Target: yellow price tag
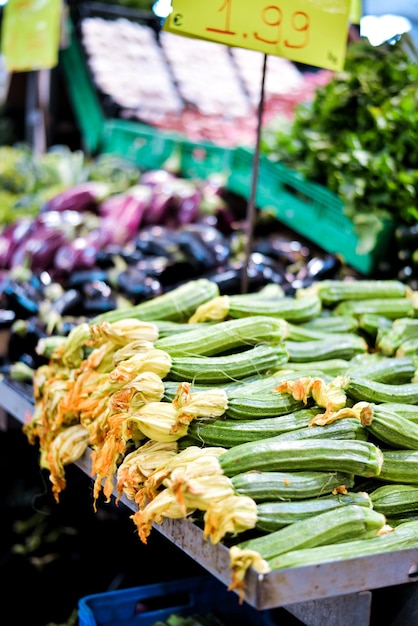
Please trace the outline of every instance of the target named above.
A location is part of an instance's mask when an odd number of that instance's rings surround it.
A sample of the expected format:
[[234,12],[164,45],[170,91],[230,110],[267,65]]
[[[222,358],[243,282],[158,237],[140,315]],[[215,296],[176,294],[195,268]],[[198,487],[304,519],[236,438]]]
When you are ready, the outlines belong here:
[[62,0],[8,0],[5,6],[2,24],[2,52],[7,70],[11,72],[29,71],[43,69],[49,69],[57,65],[59,47]]
[[351,0],[350,14],[349,17],[351,23],[354,24],[360,24],[362,16],[362,0]]
[[164,24],[164,29],[177,34],[208,39],[231,46],[253,49],[268,54],[285,57],[295,61],[333,70],[341,70],[344,65],[347,43],[349,13],[351,0],[293,0],[290,4],[289,0],[212,0],[203,2],[196,0],[172,0],[172,11]]

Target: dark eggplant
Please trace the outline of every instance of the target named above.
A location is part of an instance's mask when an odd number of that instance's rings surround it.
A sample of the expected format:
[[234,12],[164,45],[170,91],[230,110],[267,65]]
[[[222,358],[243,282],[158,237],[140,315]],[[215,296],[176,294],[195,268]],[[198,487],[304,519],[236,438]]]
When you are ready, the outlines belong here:
[[141,269],[134,267],[128,267],[126,270],[120,273],[117,278],[117,288],[135,304],[162,294],[163,292],[162,286],[158,279],[148,275]]
[[27,284],[18,281],[8,277],[1,285],[1,297],[5,307],[15,312],[16,318],[25,320],[34,315],[38,315],[40,307],[40,294],[37,294],[34,289]]
[[50,304],[50,311],[55,313],[61,317],[65,315],[74,315],[80,313],[82,309],[82,297],[80,291],[73,289],[67,289],[64,293]]
[[37,354],[36,347],[39,341],[47,336],[47,333],[44,326],[37,317],[31,317],[25,320],[21,318],[14,323],[11,329],[10,338],[8,348],[7,360],[11,362],[16,362],[22,360],[29,366],[34,368],[46,363],[48,361],[42,356]]

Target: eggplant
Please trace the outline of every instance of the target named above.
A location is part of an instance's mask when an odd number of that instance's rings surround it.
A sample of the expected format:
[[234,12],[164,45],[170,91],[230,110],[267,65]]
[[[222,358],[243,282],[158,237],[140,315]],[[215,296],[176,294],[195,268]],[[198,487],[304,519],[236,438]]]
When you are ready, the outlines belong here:
[[9,277],[1,284],[2,294],[2,300],[4,303],[4,307],[15,312],[17,318],[25,320],[32,316],[39,314],[40,308],[40,295],[35,292],[30,286]]
[[82,310],[82,297],[80,291],[73,289],[67,289],[62,295],[51,303],[50,304],[50,312],[54,312],[56,314],[60,317],[67,315],[75,315]]
[[22,360],[31,367],[35,368],[48,362],[43,356],[36,353],[36,348],[39,341],[47,336],[47,333],[44,326],[37,317],[31,317],[25,320],[21,318],[14,323],[11,329],[10,338],[8,347],[7,360],[10,362],[16,362]]
[[42,208],[42,212],[49,211],[57,211],[62,212],[67,210],[71,210],[81,212],[91,212],[96,213],[99,205],[103,200],[111,194],[112,188],[110,184],[104,182],[90,181],[86,181],[70,188],[58,194],[47,201]]
[[10,269],[10,262],[17,247],[29,236],[33,229],[33,220],[25,219],[21,219],[5,227],[0,235],[0,268],[6,269]]
[[107,244],[114,244],[123,245],[132,240],[138,231],[145,214],[148,210],[151,202],[152,194],[152,190],[148,187],[144,185],[138,185],[129,189],[124,193],[113,195],[102,202],[99,207],[99,213],[101,217],[99,229],[102,241]]
[[9,263],[10,269],[12,269],[28,265],[32,272],[48,270],[54,266],[54,262],[57,251],[68,242],[65,233],[56,229],[52,229],[45,227],[38,227],[19,245],[15,249]]
[[134,267],[128,267],[126,270],[120,273],[117,278],[117,288],[135,304],[162,294],[163,290],[162,286],[159,280],[154,277],[148,275],[141,269]]

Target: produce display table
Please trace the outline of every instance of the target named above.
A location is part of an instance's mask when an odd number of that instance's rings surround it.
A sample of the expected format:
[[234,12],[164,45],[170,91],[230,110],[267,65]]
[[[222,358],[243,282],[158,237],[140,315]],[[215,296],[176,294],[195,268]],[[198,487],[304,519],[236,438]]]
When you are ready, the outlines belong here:
[[[389,626],[416,626],[418,618],[418,588],[413,583],[418,579],[418,549],[408,549],[366,557],[349,559],[341,562],[294,568],[261,575],[252,569],[247,573],[246,602],[259,610],[282,607],[309,626],[368,626],[370,621],[373,590],[398,587],[402,601],[401,609],[391,622],[383,622]],[[223,544],[213,545],[204,538],[202,530],[195,523],[184,519],[179,520],[165,519],[162,524],[155,524],[155,529],[202,566],[211,574],[226,585],[230,584],[229,549]],[[34,409],[29,387],[5,379],[0,382],[0,406],[6,414],[22,424]],[[86,453],[76,464],[86,475],[91,475],[90,455]],[[122,503],[131,510],[135,510],[132,502],[122,497]]]

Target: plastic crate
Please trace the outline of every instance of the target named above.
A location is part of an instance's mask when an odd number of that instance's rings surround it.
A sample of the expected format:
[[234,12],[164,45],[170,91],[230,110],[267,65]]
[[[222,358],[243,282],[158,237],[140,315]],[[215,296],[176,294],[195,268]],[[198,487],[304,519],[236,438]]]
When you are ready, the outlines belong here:
[[209,143],[194,143],[184,139],[181,143],[180,154],[180,171],[182,175],[188,178],[193,178],[206,179],[209,175],[218,173],[229,177],[231,166],[231,158],[232,150],[214,145]]
[[259,611],[247,604],[239,604],[238,596],[230,591],[216,579],[210,576],[149,585],[87,596],[78,601],[78,614],[79,626],[152,626],[159,621],[165,621],[174,613],[182,617],[198,614],[204,616],[210,613],[215,614],[227,626],[275,626],[268,610]]
[[141,168],[148,170],[162,168],[173,158],[177,164],[170,168],[177,170],[179,166],[178,162],[180,158],[180,142],[177,136],[158,130],[146,125],[127,120],[110,119],[105,121],[100,146],[100,153],[110,153],[119,155],[133,162]]
[[60,50],[59,62],[66,80],[66,86],[78,125],[80,129],[85,151],[92,154],[96,153],[101,141],[105,120],[100,101],[86,66],[81,46],[76,37],[72,23],[68,21],[68,28],[69,46]]
[[[328,252],[339,256],[349,265],[364,275],[369,275],[376,269],[379,262],[385,259],[393,239],[395,223],[392,219],[384,221],[382,230],[379,234],[375,248],[366,254],[359,253],[360,241],[352,222],[344,213],[344,204],[336,195],[320,185],[308,181],[300,174],[291,170],[279,163],[273,163],[261,155],[257,185],[256,200],[258,208],[271,210],[279,221]],[[232,171],[228,184],[228,188],[248,198],[250,188],[252,161],[253,157],[251,151],[238,148],[232,159]]]

